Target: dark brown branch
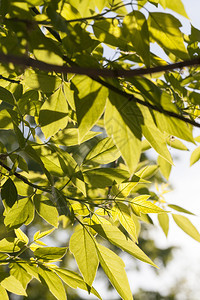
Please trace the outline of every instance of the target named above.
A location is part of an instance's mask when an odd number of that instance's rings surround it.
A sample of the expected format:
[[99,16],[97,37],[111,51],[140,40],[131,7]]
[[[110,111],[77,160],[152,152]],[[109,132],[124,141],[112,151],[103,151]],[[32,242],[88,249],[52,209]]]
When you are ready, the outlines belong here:
[[15,80],[5,77],[1,75],[0,74],[0,79],[2,79],[9,82],[14,83],[18,83],[19,85],[20,81],[19,80]]
[[[179,119],[196,127],[200,128],[200,124],[194,121],[183,116],[167,110],[140,99],[136,98],[131,94],[119,89],[98,77],[129,77],[134,76],[145,75],[165,71],[172,70],[176,68],[182,68],[187,66],[200,65],[200,58],[196,58],[191,60],[179,62],[178,63],[162,66],[158,66],[154,68],[139,69],[131,70],[117,70],[99,69],[85,68],[73,65],[72,67],[55,65],[36,60],[26,56],[19,56],[7,55],[0,53],[0,61],[4,63],[12,63],[16,65],[20,65],[24,67],[32,67],[33,69],[37,69],[45,71],[60,73],[70,73],[77,74],[86,75],[90,77],[104,86],[123,96],[140,104],[154,110],[162,113],[168,116],[173,117]],[[70,61],[71,65],[74,63]]]
[[[22,181],[26,184],[36,189],[46,192],[51,193],[51,190],[46,188],[44,188],[40,186],[34,184],[30,182],[27,178],[16,172],[14,172],[13,175]],[[1,166],[5,169],[10,172],[11,170],[11,168],[6,165],[0,160],[0,166]]]
[[153,67],[143,69],[141,68],[131,70],[115,69],[114,70],[108,69],[97,69],[84,67],[74,66],[70,67],[66,66],[61,66],[53,64],[50,64],[37,60],[31,58],[26,56],[22,56],[6,55],[0,52],[0,61],[3,63],[11,63],[22,66],[27,67],[37,68],[41,70],[46,71],[61,73],[70,73],[90,76],[95,77],[105,77],[115,78],[122,77],[126,78],[130,77],[146,75],[155,73],[164,72],[176,69],[182,69],[182,68],[196,65],[200,65],[200,58],[196,58],[189,60],[178,62],[176,63]]

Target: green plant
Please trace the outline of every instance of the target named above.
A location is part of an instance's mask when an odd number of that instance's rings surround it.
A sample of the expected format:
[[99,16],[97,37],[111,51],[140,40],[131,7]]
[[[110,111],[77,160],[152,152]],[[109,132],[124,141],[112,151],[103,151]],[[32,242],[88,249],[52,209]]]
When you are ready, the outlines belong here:
[[[79,287],[101,298],[99,294],[92,285],[98,268],[99,263],[112,284],[122,298],[129,300],[132,296],[122,259],[99,240],[99,236],[138,259],[155,267],[154,263],[137,245],[141,222],[152,222],[148,214],[155,213],[164,232],[167,236],[171,211],[193,214],[174,204],[169,206],[160,194],[152,193],[150,179],[160,168],[163,183],[168,179],[173,161],[167,146],[182,150],[188,150],[181,140],[193,143],[200,142],[199,136],[194,140],[192,129],[200,126],[196,119],[199,115],[199,53],[200,31],[191,25],[191,35],[185,35],[180,31],[181,23],[177,18],[168,13],[159,12],[158,3],[177,12],[187,18],[182,2],[162,1],[84,1],[39,0],[27,1],[1,0],[0,5],[0,70],[1,74],[0,97],[0,149],[2,216],[3,224],[0,245],[0,287],[1,299],[8,299],[7,291],[20,295],[26,295],[27,284],[34,278],[46,286],[58,300],[67,299],[63,283],[73,288]],[[58,225],[71,226],[73,231],[68,245],[61,247],[51,247],[42,242],[42,238],[59,229]],[[200,241],[200,235],[189,219],[181,214],[172,213],[175,223],[195,240]],[[81,275],[58,265],[69,250],[77,262]],[[26,233],[29,226],[38,227],[38,216],[51,227],[43,231],[36,231],[31,241]],[[141,154],[152,147],[159,156],[156,164],[140,160]],[[153,41],[163,49],[171,64],[152,52],[150,46]],[[115,57],[109,60],[104,54],[104,43],[114,51]],[[200,158],[200,146],[191,155],[191,165]],[[145,6],[146,2],[158,7],[158,12],[149,12]]]

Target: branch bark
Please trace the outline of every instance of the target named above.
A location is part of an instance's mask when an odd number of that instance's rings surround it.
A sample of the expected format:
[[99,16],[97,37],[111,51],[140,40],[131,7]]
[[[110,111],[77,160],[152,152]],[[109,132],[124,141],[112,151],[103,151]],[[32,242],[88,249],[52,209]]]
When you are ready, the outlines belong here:
[[[104,86],[122,96],[126,97],[130,101],[134,101],[153,110],[157,111],[166,115],[183,121],[196,127],[200,128],[200,124],[193,120],[178,114],[171,111],[166,110],[160,106],[159,107],[148,102],[142,100],[135,97],[131,94],[119,89],[111,84],[102,79],[102,77],[127,77],[140,76],[159,72],[172,70],[176,68],[183,68],[189,66],[200,65],[200,58],[193,59],[163,66],[159,66],[152,68],[141,69],[129,70],[119,70],[97,69],[81,67],[74,65],[70,67],[66,66],[61,66],[53,64],[49,64],[26,56],[22,56],[6,55],[0,52],[0,61],[4,63],[11,63],[25,67],[25,68],[30,67],[41,70],[49,72],[64,73],[64,74],[69,73],[85,75],[90,77],[94,80],[100,83]],[[74,64],[70,59],[68,63]]]
[[178,62],[173,64],[169,64],[160,66],[145,68],[146,69],[140,68],[131,70],[115,69],[114,70],[108,69],[97,69],[84,67],[74,66],[70,67],[66,66],[62,66],[54,64],[50,64],[37,60],[31,58],[27,56],[21,56],[7,55],[0,52],[0,61],[3,63],[11,63],[25,67],[31,67],[34,69],[39,69],[45,71],[61,73],[70,73],[84,75],[91,76],[95,78],[99,77],[108,78],[115,78],[122,77],[126,78],[151,74],[162,72],[165,72],[176,69],[182,69],[182,68],[196,65],[200,65],[200,58],[196,58],[189,60]]

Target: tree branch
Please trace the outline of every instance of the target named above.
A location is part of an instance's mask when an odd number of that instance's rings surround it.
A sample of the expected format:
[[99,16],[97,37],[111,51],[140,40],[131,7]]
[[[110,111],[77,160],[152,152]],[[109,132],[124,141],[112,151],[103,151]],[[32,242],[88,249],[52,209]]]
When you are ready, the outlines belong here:
[[[30,182],[27,178],[16,172],[14,172],[13,175],[22,181],[26,184],[36,189],[46,192],[51,193],[51,190],[46,188],[44,188],[40,186],[34,184]],[[10,172],[12,169],[6,165],[0,160],[0,166],[1,166],[5,169]]]
[[84,75],[91,76],[95,78],[97,77],[112,78],[124,77],[125,78],[145,75],[168,71],[176,69],[182,69],[182,68],[196,65],[200,65],[200,57],[189,60],[178,62],[173,64],[169,64],[160,66],[146,68],[144,69],[140,68],[131,70],[115,69],[114,70],[108,69],[97,69],[84,67],[74,66],[70,67],[66,66],[61,66],[54,64],[49,64],[42,61],[36,60],[31,58],[27,56],[21,56],[7,55],[0,52],[0,61],[3,63],[11,63],[25,67],[30,67],[38,69],[45,71],[61,73],[70,73]]
[[71,60],[67,59],[69,63],[74,65],[72,67],[55,65],[56,64],[50,64],[37,60],[31,58],[26,56],[21,56],[7,55],[0,53],[0,61],[4,63],[11,63],[25,67],[32,67],[33,69],[37,69],[49,72],[64,73],[70,73],[77,74],[86,75],[90,77],[94,80],[98,82],[109,89],[125,97],[130,100],[134,101],[142,105],[171,117],[181,120],[194,126],[200,128],[200,124],[196,122],[181,115],[175,113],[171,111],[166,110],[160,106],[159,107],[148,102],[142,100],[135,97],[131,94],[119,89],[118,88],[103,80],[99,77],[129,77],[145,75],[159,72],[172,70],[178,68],[182,68],[187,66],[200,65],[200,58],[193,59],[163,66],[159,66],[152,68],[141,69],[129,70],[118,70],[98,69],[88,68],[76,66]]

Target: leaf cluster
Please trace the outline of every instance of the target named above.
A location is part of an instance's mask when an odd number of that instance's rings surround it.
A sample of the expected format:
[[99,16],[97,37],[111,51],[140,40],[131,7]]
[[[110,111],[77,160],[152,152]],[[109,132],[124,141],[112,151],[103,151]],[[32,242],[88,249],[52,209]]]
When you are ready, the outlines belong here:
[[[199,136],[194,140],[192,125],[199,116],[199,66],[193,66],[181,73],[176,70],[143,76],[108,78],[59,72],[54,66],[91,68],[95,70],[122,70],[166,66],[169,61],[173,63],[195,58],[199,53],[200,31],[192,26],[190,35],[186,36],[181,30],[182,23],[170,13],[160,12],[158,4],[187,17],[182,1],[160,1],[85,1],[53,1],[43,0],[25,1],[1,0],[0,5],[0,51],[7,59],[0,62],[0,142],[1,198],[3,205],[3,220],[7,233],[0,241],[0,293],[3,299],[8,299],[8,292],[27,296],[26,289],[31,280],[35,279],[48,288],[52,295],[59,300],[67,298],[66,287],[83,289],[101,299],[93,284],[99,264],[122,299],[132,300],[132,293],[125,270],[124,261],[107,245],[112,244],[136,258],[155,267],[155,263],[138,246],[141,223],[154,224],[150,214],[156,214],[161,228],[167,237],[169,226],[169,215],[171,211],[174,222],[195,240],[200,241],[200,235],[189,219],[182,214],[193,214],[187,210],[174,204],[166,203],[163,197],[165,190],[154,192],[150,190],[156,175],[164,182],[168,180],[173,162],[170,151],[171,147],[184,151],[188,150],[183,141],[193,143],[200,142]],[[64,247],[49,246],[40,239],[62,228],[73,228],[69,241]],[[61,267],[66,252],[73,254],[80,273]],[[48,230],[35,232],[31,239],[25,229],[33,225],[37,217],[48,226]],[[151,42],[159,45],[166,54],[166,61],[151,50]],[[158,157],[155,163],[142,159],[151,147]],[[191,165],[200,159],[200,146],[191,155]],[[105,54],[105,44],[115,53],[111,60]],[[157,12],[150,12],[144,5],[148,2],[157,7]],[[51,72],[43,68],[53,64]],[[23,65],[19,59],[27,57]],[[103,240],[108,242],[105,247]]]

